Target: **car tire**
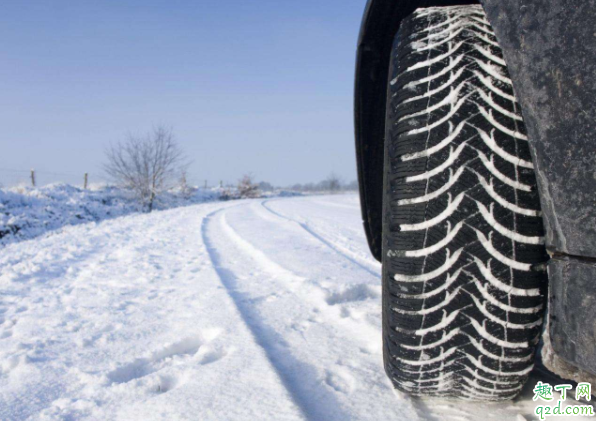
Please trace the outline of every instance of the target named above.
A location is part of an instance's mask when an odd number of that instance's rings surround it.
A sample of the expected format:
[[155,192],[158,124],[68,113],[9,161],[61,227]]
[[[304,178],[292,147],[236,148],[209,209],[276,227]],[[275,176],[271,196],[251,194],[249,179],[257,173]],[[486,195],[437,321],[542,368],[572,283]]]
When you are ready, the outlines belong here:
[[412,395],[450,397],[479,400],[504,400],[513,398],[520,392],[533,366],[534,352],[541,331],[546,283],[544,235],[535,177],[524,123],[501,50],[481,6],[454,6],[419,9],[402,22],[392,49],[387,95],[383,206],[383,337],[385,370],[396,388]]

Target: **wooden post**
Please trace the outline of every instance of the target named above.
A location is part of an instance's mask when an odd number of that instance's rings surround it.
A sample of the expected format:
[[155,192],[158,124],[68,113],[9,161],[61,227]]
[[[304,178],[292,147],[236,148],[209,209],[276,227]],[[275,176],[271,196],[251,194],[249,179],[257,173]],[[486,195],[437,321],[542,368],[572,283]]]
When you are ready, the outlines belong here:
[[85,173],[84,176],[84,188],[86,191],[88,184],[88,173]]
[[224,181],[220,180],[219,187],[222,188],[223,188],[223,182]]
[[205,180],[204,188],[207,189],[208,183],[208,182],[209,181]]
[[35,187],[36,185],[35,174],[35,170],[33,169],[31,169],[31,178],[32,186]]

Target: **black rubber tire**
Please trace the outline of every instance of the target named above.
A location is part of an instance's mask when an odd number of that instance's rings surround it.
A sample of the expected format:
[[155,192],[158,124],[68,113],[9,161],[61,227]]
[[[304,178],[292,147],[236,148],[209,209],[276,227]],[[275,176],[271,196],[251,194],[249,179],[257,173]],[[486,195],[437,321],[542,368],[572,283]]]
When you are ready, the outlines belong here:
[[414,395],[452,397],[483,400],[510,400],[520,392],[533,366],[534,352],[541,330],[546,282],[545,263],[548,258],[543,243],[543,227],[531,156],[520,111],[498,43],[480,5],[419,9],[403,21],[392,50],[387,106],[383,217],[383,329],[385,369],[396,388]]

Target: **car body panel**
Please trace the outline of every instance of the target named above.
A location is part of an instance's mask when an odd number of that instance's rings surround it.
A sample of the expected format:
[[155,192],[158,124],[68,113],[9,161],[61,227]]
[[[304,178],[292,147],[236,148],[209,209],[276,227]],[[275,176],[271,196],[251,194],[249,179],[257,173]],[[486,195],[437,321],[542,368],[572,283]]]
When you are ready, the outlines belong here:
[[585,372],[596,375],[596,108],[596,0],[570,2],[566,0],[484,0],[484,7],[502,48],[518,100],[521,105],[533,156],[546,234],[545,243],[552,257],[548,265],[549,283],[549,333],[553,350],[557,356]]

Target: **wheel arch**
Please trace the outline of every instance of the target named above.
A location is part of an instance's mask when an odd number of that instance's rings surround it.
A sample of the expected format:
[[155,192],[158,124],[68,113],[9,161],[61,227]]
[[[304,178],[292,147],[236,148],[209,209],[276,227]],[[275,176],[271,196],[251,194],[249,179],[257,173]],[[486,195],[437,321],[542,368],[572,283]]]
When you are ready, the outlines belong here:
[[389,56],[394,37],[398,30],[402,20],[419,8],[425,7],[470,4],[480,4],[476,0],[367,0],[358,41],[355,80],[355,96],[354,101],[357,166],[363,223],[370,249],[376,259],[381,261],[381,222],[383,166],[383,142],[385,130],[385,118],[386,86],[389,62]]

